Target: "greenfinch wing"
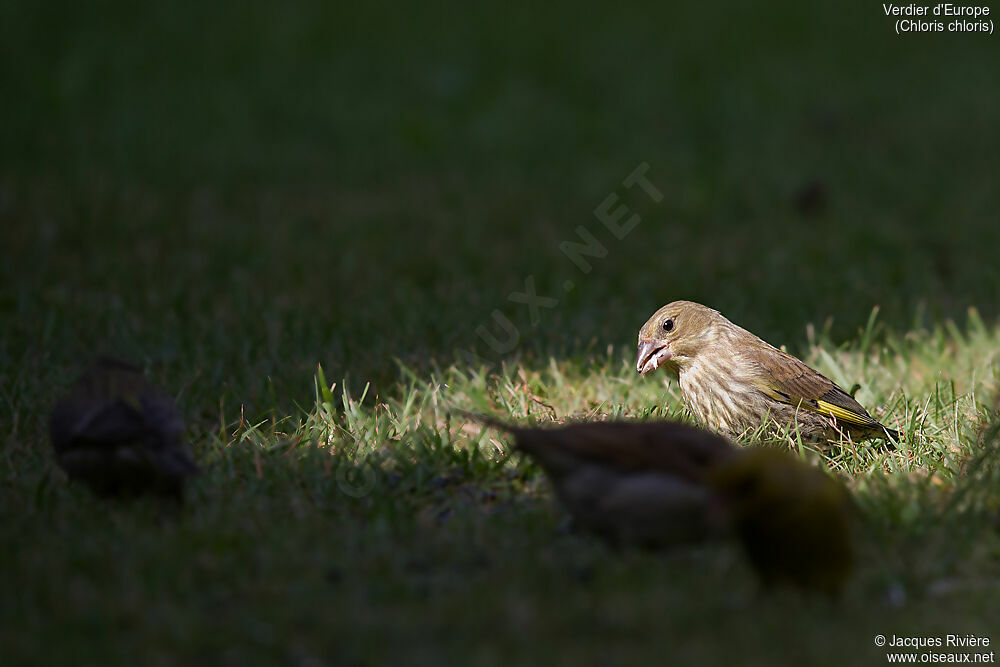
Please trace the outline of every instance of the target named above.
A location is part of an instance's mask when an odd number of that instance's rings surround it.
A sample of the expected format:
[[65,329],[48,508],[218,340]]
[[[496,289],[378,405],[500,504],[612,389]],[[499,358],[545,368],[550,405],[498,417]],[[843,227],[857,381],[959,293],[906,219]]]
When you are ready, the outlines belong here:
[[753,357],[762,373],[763,380],[759,386],[762,391],[776,401],[829,416],[851,425],[878,430],[884,430],[896,438],[896,432],[884,427],[868,413],[862,405],[836,384],[798,359],[774,348],[757,349]]

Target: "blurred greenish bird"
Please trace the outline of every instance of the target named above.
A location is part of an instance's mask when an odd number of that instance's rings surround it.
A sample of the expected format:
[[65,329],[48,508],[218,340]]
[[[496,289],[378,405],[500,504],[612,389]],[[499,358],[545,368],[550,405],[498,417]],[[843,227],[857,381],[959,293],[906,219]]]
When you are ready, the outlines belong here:
[[855,440],[885,438],[891,448],[900,433],[879,423],[847,392],[830,380],[795,357],[776,348],[730,321],[714,309],[690,301],[676,301],[659,308],[641,329],[638,338],[637,371],[644,376],[662,367],[678,380],[683,401],[702,424],[730,437],[738,437],[758,428],[770,419],[776,424],[796,428],[803,439],[836,441],[845,436]]
[[852,570],[854,562],[852,524],[857,508],[847,488],[833,477],[781,450],[766,447],[742,448],[739,455],[714,466],[708,475],[708,484],[723,498],[731,525],[743,546],[749,561],[767,587],[788,584],[833,595],[840,593]]
[[578,524],[614,544],[666,548],[733,537],[742,543],[750,563],[766,586],[790,585],[834,594],[841,589],[853,567],[853,541],[851,526],[854,505],[848,490],[836,480],[787,452],[771,448],[738,448],[721,436],[693,426],[670,422],[612,422],[580,423],[548,428],[528,428],[509,425],[487,417],[471,417],[515,435],[516,448],[538,463],[550,479],[559,500]]
[[190,452],[183,441],[184,421],[172,398],[148,382],[140,369],[122,361],[110,358],[98,358],[79,378],[68,393],[54,405],[50,423],[50,434],[57,461],[70,478],[84,483],[100,496],[134,496],[146,493],[181,498],[185,478],[198,471]]

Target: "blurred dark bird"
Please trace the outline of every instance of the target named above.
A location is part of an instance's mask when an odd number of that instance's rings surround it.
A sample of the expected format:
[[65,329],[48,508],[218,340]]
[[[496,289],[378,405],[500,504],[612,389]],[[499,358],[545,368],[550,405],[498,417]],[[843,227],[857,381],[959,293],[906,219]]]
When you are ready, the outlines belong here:
[[828,190],[824,181],[817,179],[803,184],[797,188],[793,196],[794,205],[796,210],[801,216],[806,217],[817,215],[821,213],[827,208],[828,202]]
[[57,461],[71,479],[84,482],[99,496],[132,496],[147,493],[180,499],[185,478],[198,470],[183,440],[184,422],[172,398],[148,382],[139,368],[112,358],[98,358],[79,378],[66,396],[59,400],[53,410],[50,422],[50,433]]
[[724,438],[695,427],[669,422],[615,422],[581,423],[551,428],[526,428],[507,425],[490,418],[472,416],[479,421],[514,434],[517,448],[537,462],[549,477],[560,501],[577,522],[612,543],[664,548],[734,536],[742,543],[750,562],[766,586],[789,584],[830,593],[839,591],[853,567],[853,550],[850,523],[854,505],[849,492],[836,480],[785,451],[769,448],[737,448]]
[[795,357],[772,346],[753,334],[734,324],[715,310],[690,301],[676,301],[659,309],[639,331],[637,369],[643,376],[662,366],[679,381],[683,401],[702,424],[730,437],[738,437],[772,420],[778,424],[796,428],[805,440],[837,440],[844,435],[858,440],[877,438],[898,440],[899,433],[880,424],[849,393]]

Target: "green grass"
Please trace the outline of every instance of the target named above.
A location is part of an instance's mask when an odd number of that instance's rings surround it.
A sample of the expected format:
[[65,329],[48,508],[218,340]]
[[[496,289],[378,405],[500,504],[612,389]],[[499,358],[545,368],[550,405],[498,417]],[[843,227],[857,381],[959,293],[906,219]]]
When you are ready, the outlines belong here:
[[[236,9],[109,2],[91,6],[13,2],[0,7],[0,375],[0,646],[9,664],[413,664],[740,662],[756,664],[883,664],[874,635],[994,634],[1000,610],[1000,470],[992,426],[1000,422],[998,119],[997,39],[982,35],[895,35],[880,6],[733,3],[722,9],[556,3],[541,9],[361,6],[306,1],[288,9],[253,1]],[[661,554],[618,552],[568,530],[540,470],[510,453],[506,437],[448,416],[453,409],[488,411],[517,421],[617,417],[689,419],[664,375],[636,376],[635,332],[657,307],[678,297],[703,301],[849,387],[877,418],[907,433],[897,452],[859,446],[806,455],[843,476],[862,506],[858,569],[838,603],[785,591],[763,596],[737,549],[724,546]],[[46,434],[47,411],[92,354],[129,356],[179,399],[202,473],[178,513],[147,501],[108,506],[66,480],[54,467]],[[620,241],[593,214],[612,194],[642,221]],[[583,226],[608,250],[585,273],[561,249]],[[479,332],[503,337],[496,310],[517,328],[517,343],[498,353]],[[556,300],[537,312],[509,298],[531,279],[538,294]],[[622,183],[643,162],[662,201]],[[817,211],[799,210],[795,195],[817,182],[825,194]]]

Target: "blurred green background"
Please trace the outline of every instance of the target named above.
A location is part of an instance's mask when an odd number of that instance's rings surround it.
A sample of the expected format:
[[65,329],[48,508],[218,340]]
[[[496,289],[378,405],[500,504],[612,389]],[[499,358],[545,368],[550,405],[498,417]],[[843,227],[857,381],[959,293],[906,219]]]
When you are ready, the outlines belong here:
[[[777,345],[802,350],[810,322],[839,342],[855,339],[876,305],[887,331],[904,332],[932,326],[976,306],[990,325],[999,313],[1000,41],[983,34],[896,34],[880,3],[737,2],[712,4],[556,2],[530,8],[503,3],[203,3],[104,2],[14,2],[0,4],[0,362],[7,436],[5,484],[14,498],[27,498],[52,464],[44,451],[46,410],[87,358],[101,350],[137,359],[178,395],[196,430],[219,424],[221,405],[252,418],[311,405],[315,367],[358,390],[370,380],[378,394],[400,393],[398,360],[419,374],[454,363],[457,350],[473,349],[485,359],[543,368],[550,358],[631,357],[638,328],[659,305],[681,297],[705,302]],[[607,255],[582,274],[559,248],[583,226],[607,246]],[[499,308],[521,332],[515,351],[495,356],[476,332]],[[593,211],[612,193],[642,221],[624,240],[615,240]],[[558,299],[533,326],[526,306],[508,300],[531,277],[539,294]],[[663,198],[659,203],[621,182],[642,163]]]
[[[0,133],[3,232],[2,311],[6,359],[47,365],[105,346],[153,359],[186,359],[216,385],[230,379],[242,388],[269,375],[309,390],[310,371],[321,361],[331,377],[392,378],[394,359],[451,361],[454,348],[477,344],[476,330],[499,307],[524,329],[519,351],[564,354],[590,342],[627,347],[654,308],[674,298],[700,299],[776,343],[802,341],[805,324],[833,318],[835,340],[854,335],[877,304],[883,321],[901,329],[978,306],[988,319],[996,314],[1000,89],[997,40],[982,34],[896,36],[880,5],[734,2],[712,7],[557,3],[541,8],[433,3],[404,7],[389,3],[95,4],[13,2],[1,8]],[[583,224],[608,245],[608,255],[584,278],[558,249]],[[592,212],[612,192],[643,217],[639,228],[619,243],[600,227]],[[526,307],[507,301],[533,275],[539,293],[561,299],[532,330]],[[619,183],[643,161],[664,198],[658,205]],[[796,204],[809,188],[821,190],[817,206]],[[566,297],[561,287],[567,278],[579,286]]]

